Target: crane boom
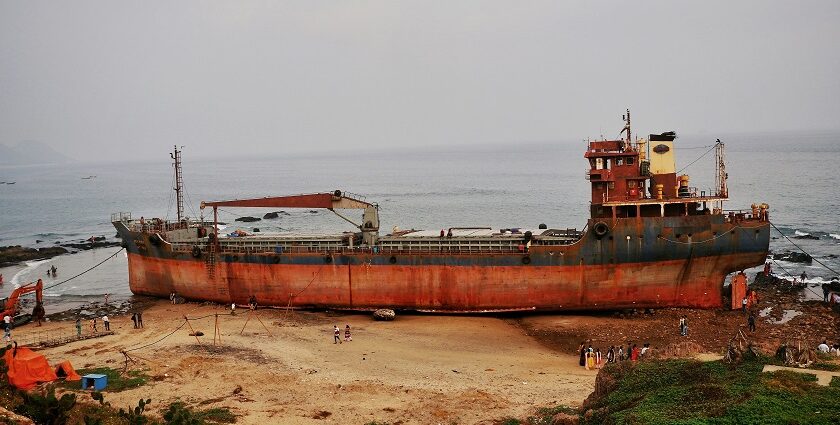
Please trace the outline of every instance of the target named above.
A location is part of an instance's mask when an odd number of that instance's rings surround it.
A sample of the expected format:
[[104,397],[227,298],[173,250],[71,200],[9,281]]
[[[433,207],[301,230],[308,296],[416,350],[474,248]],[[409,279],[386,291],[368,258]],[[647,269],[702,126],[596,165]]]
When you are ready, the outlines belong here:
[[[379,225],[378,206],[356,198],[345,196],[339,189],[331,193],[320,193],[233,200],[213,201],[201,201],[201,209],[211,206],[214,210],[214,221],[217,222],[217,214],[216,210],[220,207],[273,208],[317,208],[330,210],[340,217],[352,223],[362,231],[364,241],[371,245],[375,244],[378,238]],[[355,223],[335,211],[339,209],[364,209],[362,224]]]
[[365,209],[374,206],[373,204],[357,199],[345,196],[339,190],[332,193],[320,193],[246,199],[217,201],[203,201],[200,208],[211,207],[255,207],[278,208],[308,208],[337,209]]

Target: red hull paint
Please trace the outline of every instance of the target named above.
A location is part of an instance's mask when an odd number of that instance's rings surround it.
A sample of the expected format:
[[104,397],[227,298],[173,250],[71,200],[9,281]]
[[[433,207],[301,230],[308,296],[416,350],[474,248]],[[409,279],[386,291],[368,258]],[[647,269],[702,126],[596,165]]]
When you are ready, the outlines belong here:
[[328,307],[358,309],[387,308],[450,311],[486,311],[511,309],[566,310],[666,307],[691,307],[712,308],[721,307],[721,292],[726,270],[735,270],[765,261],[763,253],[748,253],[698,258],[647,263],[626,263],[602,265],[562,266],[447,266],[357,265],[300,265],[233,263],[218,263],[213,279],[209,277],[203,261],[163,259],[129,253],[129,288],[136,294],[165,297],[174,291],[188,299],[207,300],[223,303],[245,303],[252,293],[262,305],[305,307]]

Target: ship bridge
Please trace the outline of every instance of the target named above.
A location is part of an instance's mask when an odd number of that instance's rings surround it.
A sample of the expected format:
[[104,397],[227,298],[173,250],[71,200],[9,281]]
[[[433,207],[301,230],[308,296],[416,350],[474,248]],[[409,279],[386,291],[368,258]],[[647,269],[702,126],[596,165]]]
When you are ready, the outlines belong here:
[[589,168],[586,172],[586,178],[591,182],[591,218],[665,217],[710,214],[722,214],[723,202],[728,200],[727,179],[724,162],[724,144],[718,140],[715,145],[716,181],[715,188],[707,193],[689,185],[690,178],[686,173],[678,176],[675,165],[674,144],[677,135],[672,131],[650,135],[646,138],[632,139],[630,111],[623,117],[625,125],[621,132],[626,136],[622,139],[589,141],[584,157],[589,161]]

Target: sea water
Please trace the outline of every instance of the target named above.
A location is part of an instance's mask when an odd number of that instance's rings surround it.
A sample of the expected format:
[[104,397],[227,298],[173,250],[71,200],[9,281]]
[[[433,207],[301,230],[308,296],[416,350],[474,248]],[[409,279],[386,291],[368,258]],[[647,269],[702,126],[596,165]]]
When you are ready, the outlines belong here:
[[[417,149],[331,153],[268,158],[254,152],[231,158],[213,158],[188,144],[183,151],[183,175],[186,192],[185,214],[212,220],[212,210],[199,210],[200,201],[271,196],[339,190],[358,194],[379,205],[383,234],[397,228],[435,230],[463,226],[537,228],[542,222],[553,228],[584,228],[588,215],[590,183],[584,178],[588,163],[583,157],[585,141],[448,149]],[[0,245],[49,246],[103,235],[113,241],[116,232],[110,222],[111,212],[131,212],[134,217],[175,219],[173,170],[168,152],[160,152],[160,161],[132,162],[128,152],[126,160],[118,163],[97,163],[0,167],[0,181],[17,181],[16,185],[0,185]],[[748,210],[751,203],[769,203],[771,221],[795,243],[834,270],[840,270],[840,134],[815,133],[808,135],[742,135],[725,138],[730,199],[725,208]],[[48,313],[88,301],[103,301],[107,292],[115,302],[129,298],[126,259],[123,252],[71,281],[50,287],[82,272],[114,254],[119,247],[84,251],[0,269],[6,282],[0,289],[0,296],[6,296],[14,286],[41,278],[45,280]],[[234,229],[310,233],[326,233],[353,230],[351,225],[328,211],[287,210],[279,218],[251,223],[234,222],[235,218],[247,215],[261,217],[268,209],[221,208],[219,220],[227,223],[225,231]],[[685,137],[676,139],[677,170],[700,158],[681,172],[691,175],[690,185],[709,193],[714,184],[714,154],[708,150],[716,137]],[[779,262],[793,276],[806,272],[812,285],[822,283],[837,275],[815,262],[811,265]],[[771,251],[799,250],[774,229]],[[48,277],[45,270],[54,265],[58,270],[57,278]],[[361,220],[361,211],[346,211],[351,219]],[[820,239],[793,239],[808,234]],[[814,298],[820,290],[807,291]]]

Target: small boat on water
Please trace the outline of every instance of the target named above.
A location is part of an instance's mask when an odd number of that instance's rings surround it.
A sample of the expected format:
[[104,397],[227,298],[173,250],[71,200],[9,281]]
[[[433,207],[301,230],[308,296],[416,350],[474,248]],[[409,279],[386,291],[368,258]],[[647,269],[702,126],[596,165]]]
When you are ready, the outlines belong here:
[[96,178],[98,176],[93,175],[89,175],[91,176],[83,177],[80,179],[87,180],[88,180]]

